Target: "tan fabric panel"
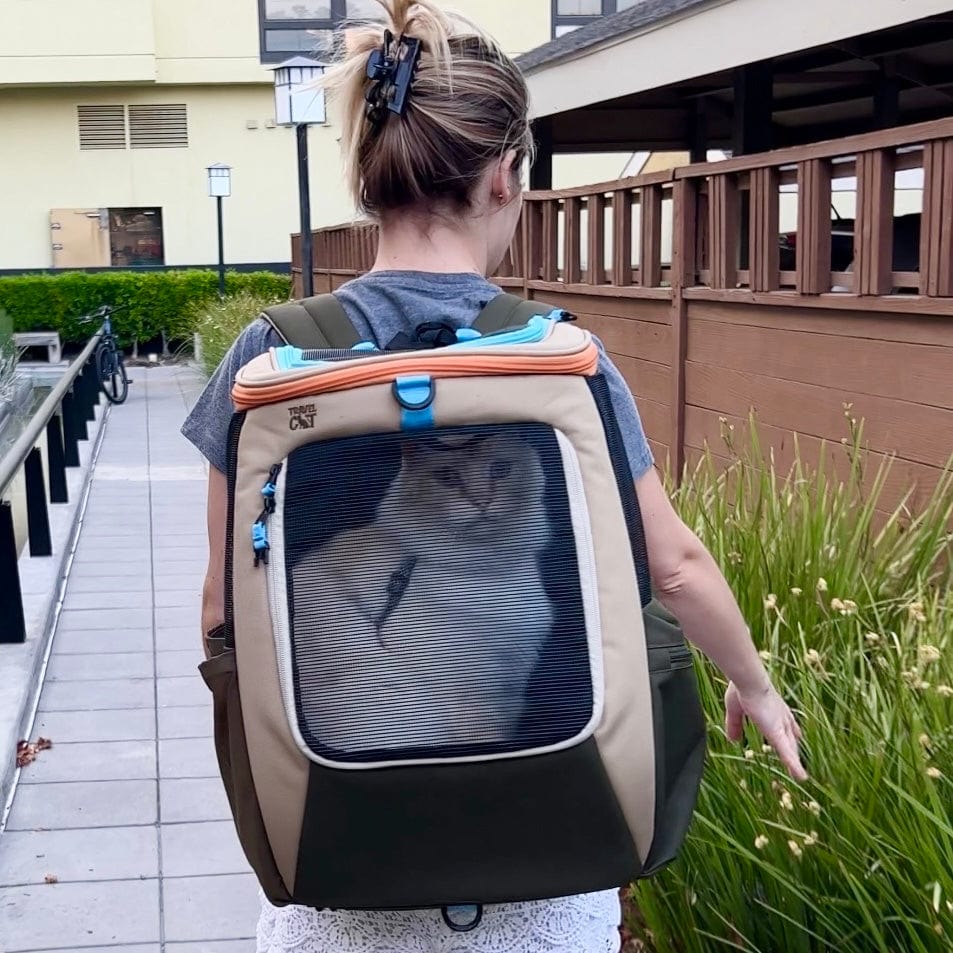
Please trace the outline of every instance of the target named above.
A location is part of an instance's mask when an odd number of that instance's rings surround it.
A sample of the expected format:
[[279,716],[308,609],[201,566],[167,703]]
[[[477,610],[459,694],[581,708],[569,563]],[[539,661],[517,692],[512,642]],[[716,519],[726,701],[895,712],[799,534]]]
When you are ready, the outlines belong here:
[[[309,442],[362,432],[366,420],[374,430],[399,430],[399,413],[388,386],[366,388],[359,401],[347,393],[327,394],[319,399],[267,406],[248,413],[241,432],[235,502],[233,584],[236,651],[243,714],[252,771],[264,822],[277,866],[290,893],[294,890],[300,836],[309,777],[309,762],[297,748],[284,712],[267,592],[265,567],[255,568],[250,543],[250,528],[262,510],[261,490],[273,465],[286,457],[296,447]],[[315,428],[291,430],[291,422],[301,415],[297,409],[308,403],[316,404]]]
[[[444,379],[436,382],[435,418],[437,427],[466,424],[538,421],[562,430],[575,446],[582,470],[596,549],[605,674],[605,714],[595,738],[642,859],[647,856],[654,833],[655,765],[648,663],[631,549],[599,415],[584,378],[536,375],[489,378]],[[236,492],[234,583],[237,655],[239,667],[249,752],[264,821],[279,870],[292,890],[308,779],[308,762],[295,745],[283,709],[265,584],[266,572],[253,569],[248,530],[262,509],[260,491],[272,466],[298,446],[315,440],[400,429],[399,409],[388,385],[373,385],[356,392],[334,393],[262,407],[248,412],[240,443],[239,485]],[[311,405],[312,429],[290,429],[302,405]]]

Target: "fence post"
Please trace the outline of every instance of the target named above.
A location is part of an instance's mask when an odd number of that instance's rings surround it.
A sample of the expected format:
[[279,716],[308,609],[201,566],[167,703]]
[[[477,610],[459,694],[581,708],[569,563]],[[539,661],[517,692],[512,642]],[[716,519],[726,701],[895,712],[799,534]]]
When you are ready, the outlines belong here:
[[63,397],[61,408],[62,413],[65,466],[70,467],[78,467],[80,463],[78,448],[78,411],[75,397],[68,391]]
[[711,175],[709,182],[709,231],[710,287],[719,289],[734,288],[737,283],[739,200],[737,185],[729,174]]
[[923,162],[924,182],[923,211],[921,225],[920,270],[920,294],[932,297],[953,297],[953,222],[950,217],[953,206],[953,140],[941,140],[924,144]]
[[94,369],[92,360],[88,360],[79,376],[80,384],[84,397],[83,402],[86,421],[95,421],[95,408],[98,403],[98,368]]
[[548,282],[558,281],[558,203],[554,200],[549,199],[543,202],[542,215],[542,280]]
[[685,461],[686,364],[688,336],[688,302],[684,295],[684,288],[694,285],[696,277],[696,239],[698,199],[698,180],[693,178],[675,180],[673,187],[673,223],[672,290],[672,376],[670,456],[673,477],[678,483],[682,479]]
[[47,437],[47,459],[50,483],[49,492],[49,499],[51,503],[67,503],[69,499],[66,471],[66,461],[63,434],[62,419],[59,414],[54,414],[47,423],[46,431]]
[[633,274],[632,261],[632,217],[633,195],[630,189],[615,191],[612,198],[613,220],[613,269],[612,276],[613,284],[617,286],[631,286]]
[[661,230],[662,190],[660,185],[648,185],[641,188],[641,201],[640,282],[643,287],[658,287],[661,283]]
[[24,464],[30,555],[34,557],[52,555],[52,544],[47,506],[47,495],[41,453],[38,447],[34,447],[27,456]]
[[796,289],[798,293],[814,295],[830,292],[831,286],[831,171],[829,160],[811,159],[799,163],[797,172],[798,188],[798,214],[796,260]]
[[857,184],[857,210],[854,237],[854,292],[859,295],[886,295],[892,292],[894,192],[894,157],[892,152],[879,150],[858,154],[856,160]]
[[779,236],[779,171],[771,166],[751,171],[749,242],[750,289],[755,292],[769,292],[780,289]]
[[588,196],[587,202],[588,238],[587,283],[591,285],[602,285],[605,279],[605,197],[602,193]]
[[24,612],[18,565],[18,557],[11,503],[4,501],[0,503],[0,577],[3,581],[0,591],[0,643],[23,643],[26,637]]
[[580,283],[582,278],[580,257],[581,253],[581,218],[582,200],[577,197],[567,197],[564,206],[565,211],[564,230],[564,281],[567,286]]

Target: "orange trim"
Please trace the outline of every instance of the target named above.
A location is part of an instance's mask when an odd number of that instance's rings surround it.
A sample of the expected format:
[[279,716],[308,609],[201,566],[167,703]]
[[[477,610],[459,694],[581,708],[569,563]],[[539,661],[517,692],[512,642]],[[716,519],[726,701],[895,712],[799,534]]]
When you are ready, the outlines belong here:
[[246,410],[259,406],[367,385],[390,382],[402,375],[421,373],[430,374],[434,379],[474,376],[494,376],[534,374],[594,375],[598,362],[598,349],[591,343],[582,351],[567,355],[498,355],[474,354],[443,358],[438,361],[426,356],[415,356],[356,366],[343,365],[338,369],[319,375],[259,386],[236,383],[231,392],[237,410]]

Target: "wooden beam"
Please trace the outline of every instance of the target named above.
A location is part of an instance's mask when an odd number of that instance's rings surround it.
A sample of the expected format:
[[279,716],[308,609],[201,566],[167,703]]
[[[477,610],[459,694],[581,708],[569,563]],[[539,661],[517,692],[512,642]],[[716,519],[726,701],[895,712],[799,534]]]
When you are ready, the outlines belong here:
[[735,114],[734,141],[734,154],[741,155],[766,151],[772,147],[771,133],[772,123],[773,88],[772,64],[769,60],[736,67],[734,75],[734,110]]
[[749,242],[750,252],[750,288],[756,292],[777,290],[780,286],[779,259],[779,185],[777,169],[768,167],[756,170],[751,173]]
[[553,163],[554,145],[553,122],[551,117],[545,117],[535,122],[533,130],[536,141],[536,155],[530,171],[530,188],[535,189],[551,189],[553,181]]
[[953,139],[926,144],[924,151],[924,189],[921,229],[920,294],[932,297],[953,297],[953,182]]
[[567,197],[564,204],[564,254],[563,279],[568,284],[581,282],[581,267],[580,263],[581,241],[581,214],[582,200],[577,197]]
[[601,193],[588,196],[587,204],[588,238],[587,273],[587,283],[591,285],[602,285],[605,279],[605,196]]
[[892,289],[892,260],[894,197],[894,151],[885,149],[858,154],[857,159],[857,210],[854,237],[854,292],[861,295],[888,295]]
[[823,159],[811,159],[798,164],[798,215],[796,259],[797,263],[796,288],[800,294],[816,295],[829,292],[831,287],[831,174],[830,163]]
[[641,191],[640,242],[640,284],[646,287],[655,287],[661,285],[661,232],[662,190],[660,185],[644,186]]
[[733,177],[728,175],[712,175],[709,182],[709,262],[711,287],[721,289],[734,288],[737,282],[739,199],[738,189]]
[[614,191],[612,199],[613,221],[613,259],[612,282],[618,286],[627,286],[632,284],[632,218],[633,196],[631,191],[627,189]]

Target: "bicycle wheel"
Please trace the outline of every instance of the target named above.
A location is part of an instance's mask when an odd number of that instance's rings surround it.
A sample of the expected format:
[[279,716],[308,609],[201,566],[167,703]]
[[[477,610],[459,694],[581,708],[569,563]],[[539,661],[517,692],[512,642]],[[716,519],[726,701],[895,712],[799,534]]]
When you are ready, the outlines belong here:
[[122,359],[121,353],[112,346],[105,344],[99,348],[97,355],[97,364],[100,386],[108,401],[114,404],[120,404],[125,401],[128,391],[128,381]]

